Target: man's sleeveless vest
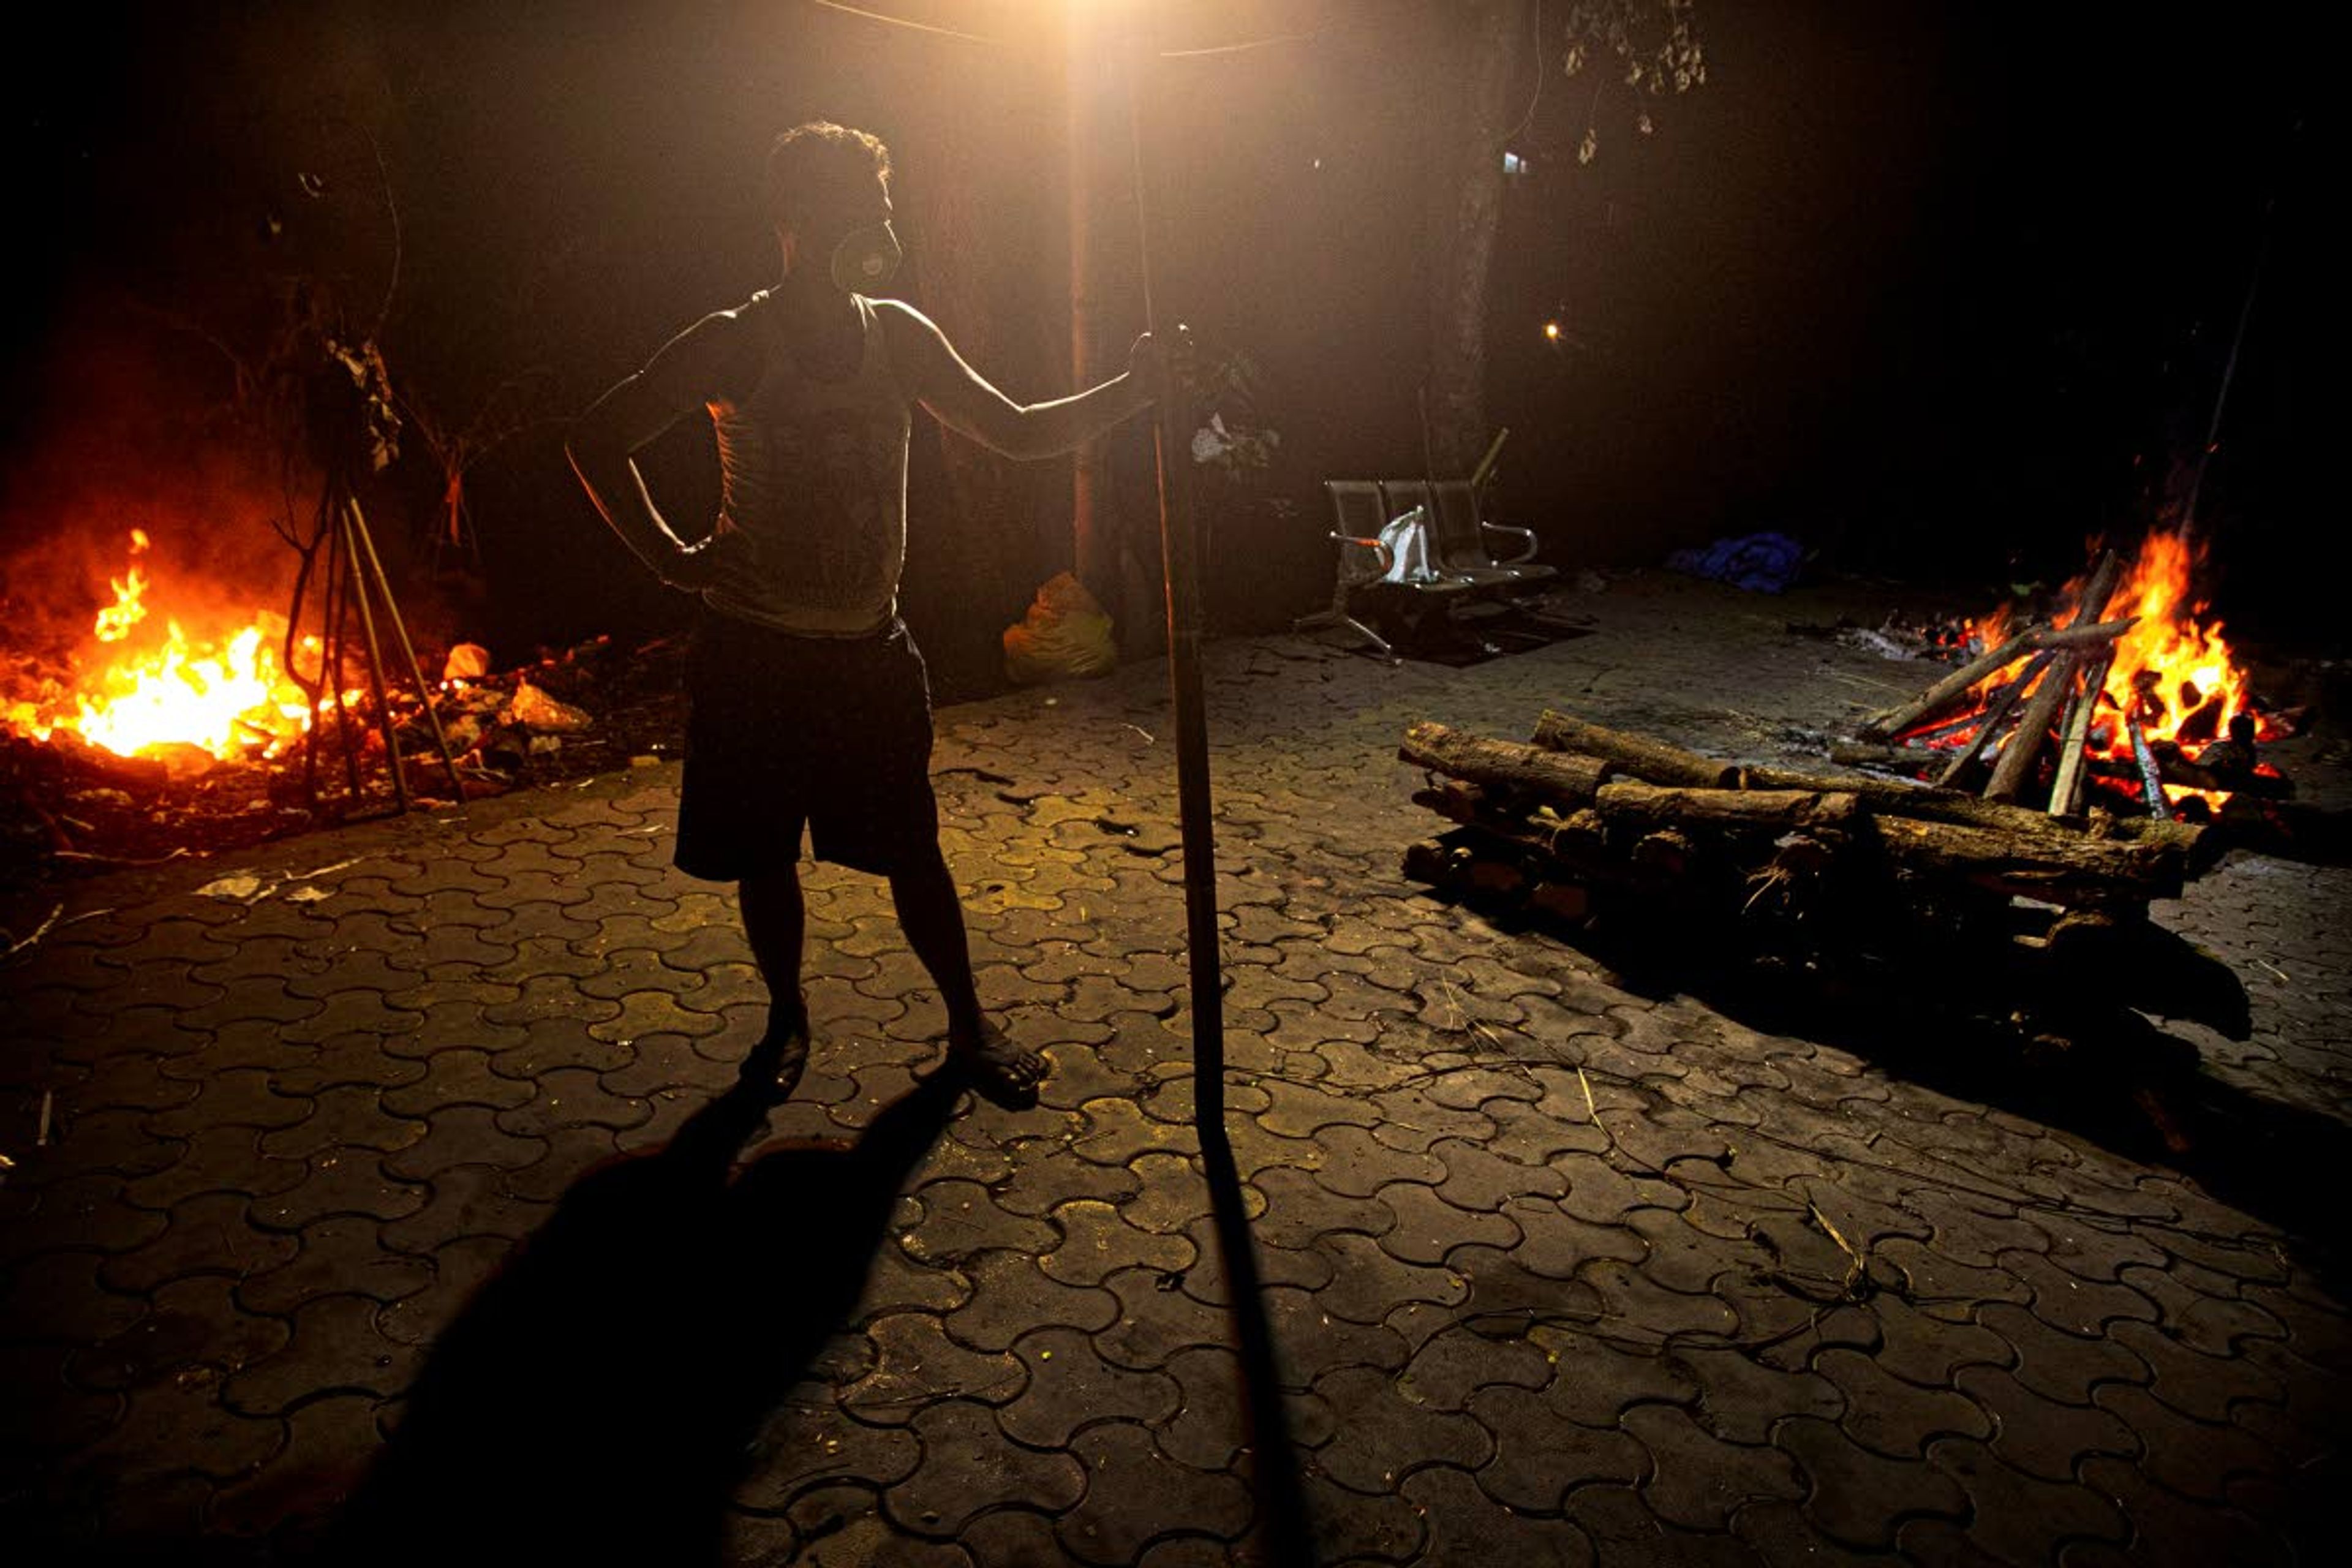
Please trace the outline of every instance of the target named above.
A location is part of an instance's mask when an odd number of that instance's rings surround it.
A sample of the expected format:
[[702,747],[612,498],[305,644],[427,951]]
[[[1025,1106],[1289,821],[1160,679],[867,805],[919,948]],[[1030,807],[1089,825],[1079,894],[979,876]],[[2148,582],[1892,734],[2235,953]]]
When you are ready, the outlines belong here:
[[763,290],[741,312],[760,342],[761,368],[757,388],[740,404],[713,405],[723,484],[719,532],[740,531],[757,549],[757,586],[749,594],[710,589],[705,601],[721,612],[793,634],[851,637],[874,632],[893,622],[906,545],[906,479],[911,416],[909,400],[894,377],[882,325],[871,300],[854,294],[865,341],[856,374],[838,383],[812,379],[798,367],[782,337],[782,302]]

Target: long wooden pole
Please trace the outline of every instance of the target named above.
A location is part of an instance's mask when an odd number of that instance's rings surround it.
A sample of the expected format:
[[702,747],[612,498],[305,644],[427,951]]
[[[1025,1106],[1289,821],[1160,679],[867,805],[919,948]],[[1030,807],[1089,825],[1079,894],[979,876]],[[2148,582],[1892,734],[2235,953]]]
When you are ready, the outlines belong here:
[[[1223,980],[1219,944],[1213,797],[1200,656],[1202,639],[1195,527],[1189,475],[1171,457],[1189,453],[1190,416],[1178,376],[1171,373],[1154,409],[1154,457],[1165,579],[1169,661],[1177,757],[1192,1035],[1195,1121],[1236,1334],[1254,1470],[1273,1562],[1305,1568],[1313,1562],[1312,1535],[1293,1464],[1281,1381],[1261,1294],[1261,1280],[1224,1117]],[[1146,52],[1138,37],[1129,94],[1131,172],[1138,218],[1139,258],[1146,321],[1167,363],[1178,345],[1160,341],[1153,289],[1142,127]]]

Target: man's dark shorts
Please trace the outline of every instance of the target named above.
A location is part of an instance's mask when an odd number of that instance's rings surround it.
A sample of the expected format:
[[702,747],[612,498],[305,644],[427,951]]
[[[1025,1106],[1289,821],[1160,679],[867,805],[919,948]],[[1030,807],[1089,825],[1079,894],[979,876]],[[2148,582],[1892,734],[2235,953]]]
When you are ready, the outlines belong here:
[[687,682],[691,703],[675,864],[692,877],[734,881],[795,864],[805,824],[817,858],[887,876],[911,855],[935,852],[939,818],[928,772],[932,732],[926,666],[902,621],[862,638],[800,637],[708,611],[695,634]]

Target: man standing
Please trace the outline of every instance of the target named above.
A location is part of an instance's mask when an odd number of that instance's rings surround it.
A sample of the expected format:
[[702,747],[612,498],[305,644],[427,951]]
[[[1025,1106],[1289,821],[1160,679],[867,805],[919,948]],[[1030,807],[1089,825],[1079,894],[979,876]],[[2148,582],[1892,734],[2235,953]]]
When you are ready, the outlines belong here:
[[[887,877],[900,925],[946,1004],[950,1057],[997,1098],[1032,1099],[1047,1066],[984,1017],[976,994],[960,901],[940,849],[928,767],[932,731],[925,666],[898,613],[911,405],[1009,457],[1067,454],[1148,406],[1162,372],[1149,333],[1136,341],[1128,374],[1062,401],[1017,405],[971,369],[924,314],[897,300],[868,298],[898,266],[886,146],[870,134],[822,121],[787,131],[770,153],[768,199],[784,268],[780,284],[688,328],[585,413],[567,448],[578,476],[614,531],[662,581],[703,601],[688,676],[691,708],[675,862],[691,876],[737,882],[746,935],[772,999],[769,1030],[742,1065],[745,1078],[782,1100],[800,1079],[811,1040],[799,980],[805,917],[797,866],[804,826],[818,858]],[[721,514],[709,536],[687,543],[664,522],[634,461],[635,454],[698,406],[714,418],[723,479]]]

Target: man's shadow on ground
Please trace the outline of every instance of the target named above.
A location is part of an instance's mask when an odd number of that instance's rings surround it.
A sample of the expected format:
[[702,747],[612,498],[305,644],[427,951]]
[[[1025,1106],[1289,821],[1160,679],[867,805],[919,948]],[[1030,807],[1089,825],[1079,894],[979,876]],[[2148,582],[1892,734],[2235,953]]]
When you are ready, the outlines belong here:
[[719,1562],[726,1508],[760,1426],[853,1310],[908,1175],[946,1126],[967,1082],[951,1068],[936,1073],[885,1109],[854,1143],[784,1145],[735,1173],[735,1156],[761,1128],[768,1102],[739,1088],[694,1115],[667,1147],[590,1172],[441,1335],[412,1389],[396,1432],[321,1543],[320,1563],[426,1568],[445,1563],[623,1562],[684,1565]]

